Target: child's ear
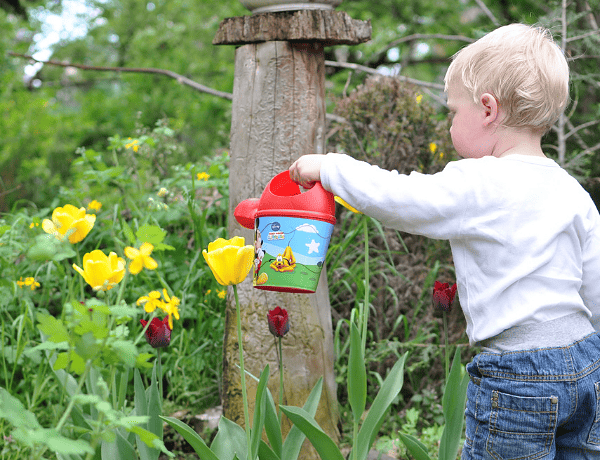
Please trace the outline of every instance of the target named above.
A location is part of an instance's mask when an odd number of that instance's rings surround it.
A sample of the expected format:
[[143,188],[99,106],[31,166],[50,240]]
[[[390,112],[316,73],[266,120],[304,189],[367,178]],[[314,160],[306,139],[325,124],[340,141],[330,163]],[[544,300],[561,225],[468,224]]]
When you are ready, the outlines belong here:
[[498,103],[495,97],[489,93],[483,93],[480,98],[480,102],[484,110],[485,117],[484,118],[484,125],[490,125],[497,121],[499,113],[499,108]]

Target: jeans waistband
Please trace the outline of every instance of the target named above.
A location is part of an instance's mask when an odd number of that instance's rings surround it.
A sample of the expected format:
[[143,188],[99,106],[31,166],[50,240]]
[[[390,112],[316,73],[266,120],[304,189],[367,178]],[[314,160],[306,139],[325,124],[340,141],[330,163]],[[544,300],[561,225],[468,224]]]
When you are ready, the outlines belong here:
[[479,345],[483,347],[483,351],[497,353],[542,348],[561,347],[569,345],[596,331],[585,312],[579,312],[545,322],[512,327],[493,337],[480,342]]

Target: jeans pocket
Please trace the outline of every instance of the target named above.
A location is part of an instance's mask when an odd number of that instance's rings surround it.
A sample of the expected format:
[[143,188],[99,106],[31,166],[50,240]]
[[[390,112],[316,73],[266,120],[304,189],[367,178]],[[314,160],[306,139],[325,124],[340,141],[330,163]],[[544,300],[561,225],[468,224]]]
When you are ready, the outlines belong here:
[[523,397],[510,395],[497,391],[492,391],[489,433],[486,448],[492,457],[499,460],[530,460],[537,459],[550,453],[554,441],[558,412],[558,397],[554,396],[544,397]]
[[594,421],[591,428],[588,438],[588,443],[596,445],[600,445],[600,382],[595,382],[595,389],[596,399],[595,414]]

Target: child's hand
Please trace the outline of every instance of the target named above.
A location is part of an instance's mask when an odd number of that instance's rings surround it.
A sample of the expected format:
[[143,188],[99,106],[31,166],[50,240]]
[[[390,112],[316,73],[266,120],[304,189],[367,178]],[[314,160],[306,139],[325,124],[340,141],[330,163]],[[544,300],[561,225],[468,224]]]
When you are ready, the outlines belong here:
[[315,182],[320,181],[320,172],[323,155],[312,154],[310,155],[304,155],[294,162],[289,169],[291,179],[300,185],[305,188],[310,188],[314,186]]

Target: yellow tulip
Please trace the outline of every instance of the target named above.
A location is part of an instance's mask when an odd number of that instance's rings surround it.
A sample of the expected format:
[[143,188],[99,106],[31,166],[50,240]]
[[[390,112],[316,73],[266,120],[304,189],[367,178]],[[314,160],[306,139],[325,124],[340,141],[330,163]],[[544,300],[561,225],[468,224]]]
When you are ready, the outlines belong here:
[[139,250],[132,247],[126,247],[124,251],[127,257],[132,260],[129,267],[129,272],[134,275],[139,273],[142,269],[144,267],[150,270],[153,270],[157,268],[157,263],[150,255],[155,247],[151,244],[144,241]]
[[43,230],[47,233],[55,235],[58,239],[63,240],[68,236],[69,242],[73,244],[82,241],[93,227],[97,216],[90,214],[86,214],[86,209],[82,207],[78,208],[67,203],[64,207],[59,207],[55,208],[52,214],[52,220],[44,219],[42,223]]
[[116,253],[112,252],[107,256],[100,250],[95,250],[90,253],[86,253],[83,258],[83,269],[73,263],[73,267],[95,291],[106,291],[111,289],[123,279],[125,272],[125,260],[117,255]]
[[242,237],[234,237],[228,240],[220,238],[208,244],[208,251],[203,249],[203,255],[218,283],[224,286],[239,284],[244,280],[252,268],[254,256],[254,246],[250,245],[245,245],[245,239]]

